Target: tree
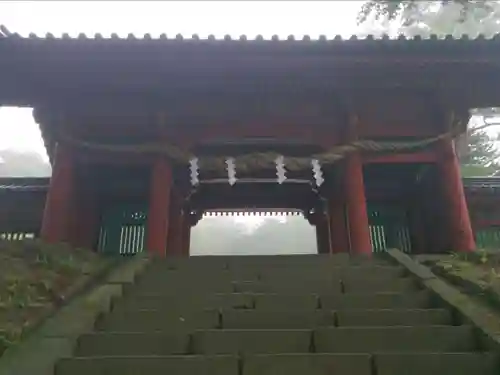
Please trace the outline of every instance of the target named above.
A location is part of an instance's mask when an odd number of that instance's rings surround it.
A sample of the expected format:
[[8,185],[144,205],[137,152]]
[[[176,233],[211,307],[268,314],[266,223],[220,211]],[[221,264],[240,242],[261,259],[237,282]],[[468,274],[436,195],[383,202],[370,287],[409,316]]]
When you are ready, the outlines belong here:
[[496,173],[500,168],[500,167],[497,161],[500,155],[492,138],[486,131],[479,130],[468,135],[467,147],[465,151],[462,155],[459,155],[462,169],[462,174],[465,176],[490,176]]
[[491,127],[500,125],[495,114],[488,115],[488,108],[483,113],[479,112],[474,114],[470,123],[470,129],[456,142],[458,155],[461,165],[463,176],[491,176],[497,174],[500,169],[499,158],[500,160],[500,153],[496,143],[499,137],[490,135],[487,129]]
[[452,8],[458,11],[452,14],[448,11],[445,12],[447,16],[452,15],[457,17],[453,20],[459,24],[461,24],[480,19],[496,18],[494,15],[498,9],[498,4],[496,1],[466,0],[452,0],[430,1],[408,0],[368,0],[361,8],[358,19],[358,23],[363,23],[372,18],[376,20],[389,20],[394,21],[399,19],[404,27],[416,25],[420,22],[420,15],[432,12],[439,12],[444,8]]

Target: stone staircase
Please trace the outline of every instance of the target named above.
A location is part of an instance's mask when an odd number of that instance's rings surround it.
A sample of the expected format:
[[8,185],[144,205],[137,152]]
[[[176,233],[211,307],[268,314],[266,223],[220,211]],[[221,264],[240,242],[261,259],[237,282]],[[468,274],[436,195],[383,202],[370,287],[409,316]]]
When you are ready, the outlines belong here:
[[72,357],[60,360],[56,365],[55,375],[155,375],[174,374],[207,375],[424,375],[499,374],[497,355],[487,350],[492,346],[471,326],[463,323],[434,296],[419,287],[418,281],[406,275],[404,269],[380,260],[355,260],[340,256],[207,257],[154,261],[120,299],[113,301],[112,311],[100,317],[95,324],[95,331],[79,337]]

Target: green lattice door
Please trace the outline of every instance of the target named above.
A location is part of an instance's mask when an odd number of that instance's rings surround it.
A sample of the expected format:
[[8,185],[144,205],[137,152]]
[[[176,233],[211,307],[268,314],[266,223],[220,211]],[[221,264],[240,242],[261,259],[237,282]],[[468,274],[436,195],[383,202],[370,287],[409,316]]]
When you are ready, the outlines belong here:
[[132,205],[115,206],[109,209],[103,215],[102,220],[98,248],[100,252],[111,254],[131,255],[142,252],[144,248],[147,213],[146,206],[138,204]]
[[479,229],[475,231],[476,244],[477,248],[482,249],[489,249],[487,250],[496,249],[496,250],[500,249],[500,226],[492,226],[488,227]]
[[370,229],[370,234],[373,252],[383,252],[390,248],[397,248],[407,253],[411,252],[411,241],[406,212],[398,208],[382,206],[368,205],[368,213]]

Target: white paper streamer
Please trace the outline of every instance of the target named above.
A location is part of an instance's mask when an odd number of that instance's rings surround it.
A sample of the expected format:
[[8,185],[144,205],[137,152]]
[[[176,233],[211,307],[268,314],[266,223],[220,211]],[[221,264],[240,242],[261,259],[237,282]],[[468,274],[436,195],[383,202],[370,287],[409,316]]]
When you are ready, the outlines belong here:
[[276,158],[275,162],[276,164],[276,169],[277,181],[280,185],[286,181],[286,170],[284,158],[282,155],[281,155]]
[[193,186],[197,186],[199,183],[199,173],[198,158],[194,158],[189,161],[190,167],[190,173],[191,185]]
[[229,184],[232,186],[236,183],[237,179],[236,174],[236,168],[235,159],[231,157],[230,157],[226,159],[226,161],[228,177]]
[[311,162],[313,174],[314,179],[317,186],[321,186],[324,182],[323,172],[321,166],[320,162],[316,159],[312,159]]

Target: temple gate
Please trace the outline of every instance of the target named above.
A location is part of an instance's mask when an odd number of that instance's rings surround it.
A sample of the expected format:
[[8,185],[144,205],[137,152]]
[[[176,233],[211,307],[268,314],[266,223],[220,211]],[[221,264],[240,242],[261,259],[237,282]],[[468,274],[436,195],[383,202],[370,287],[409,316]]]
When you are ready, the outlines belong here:
[[466,130],[470,109],[497,105],[500,100],[496,82],[500,60],[496,50],[497,40],[372,40],[309,40],[256,40],[160,38],[79,38],[27,37],[11,34],[1,36],[0,43],[0,104],[33,106],[53,167],[39,235],[44,240],[128,254],[146,250],[161,256],[188,256],[190,229],[208,209],[298,209],[317,230],[319,252],[367,255],[394,245],[408,252],[451,251],[471,251],[477,247],[452,139]]

